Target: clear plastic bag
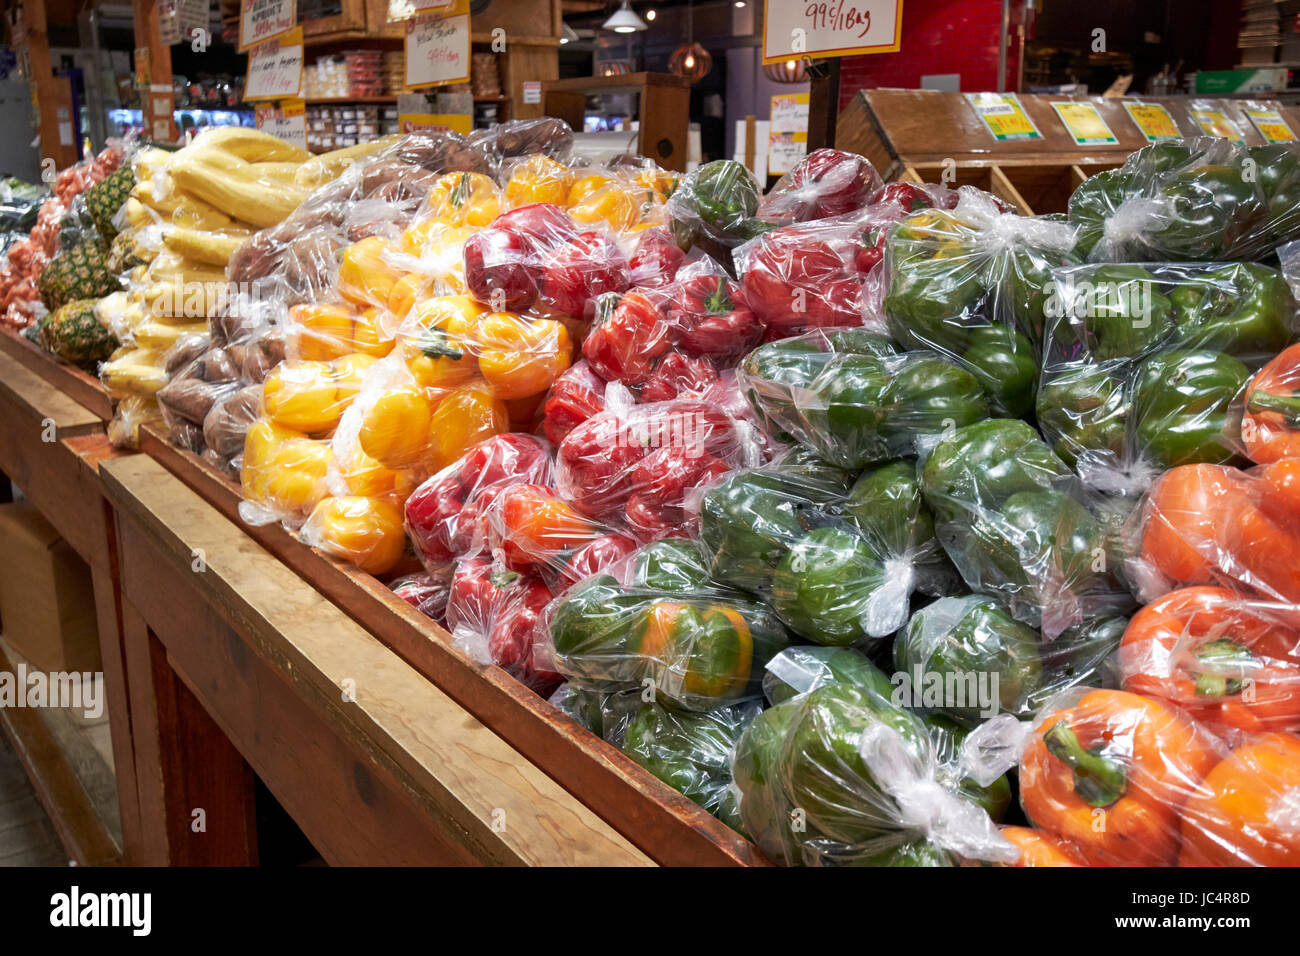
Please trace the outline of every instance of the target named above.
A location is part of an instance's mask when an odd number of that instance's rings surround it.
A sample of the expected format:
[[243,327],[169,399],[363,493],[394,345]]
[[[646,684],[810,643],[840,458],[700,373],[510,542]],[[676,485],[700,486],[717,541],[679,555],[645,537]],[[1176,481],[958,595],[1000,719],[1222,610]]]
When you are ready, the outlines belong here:
[[1296,338],[1296,303],[1281,272],[1251,262],[1221,265],[1092,265],[1054,271],[1037,415],[1043,433],[1061,458],[1076,468],[1086,484],[1109,493],[1134,494],[1148,486],[1153,475],[1175,465],[1201,462],[1224,463],[1241,460],[1243,396],[1251,373]]
[[1065,843],[1067,857],[1076,854],[1090,866],[1172,866],[1178,862],[1182,833],[1197,825],[1184,807],[1201,792],[1203,778],[1223,758],[1223,745],[1182,711],[1161,702],[1124,691],[1075,688],[1049,700],[1034,722],[1019,762],[1020,803],[1036,828]]
[[1021,217],[1006,210],[997,199],[971,187],[961,187],[957,206],[951,211],[931,209],[914,213],[890,230],[885,241],[885,269],[888,279],[883,311],[890,333],[903,349],[933,349],[972,373],[989,394],[994,413],[1007,417],[1025,417],[1033,408],[1038,349],[1041,343],[1052,269],[1073,263],[1074,230],[1058,217]]
[[1296,516],[1300,511],[1296,490],[1300,487],[1300,459],[1287,459],[1243,471],[1232,467],[1206,464],[1175,467],[1157,478],[1131,516],[1125,530],[1130,549],[1126,572],[1141,600],[1150,602],[1176,588],[1195,585],[1217,585],[1270,601],[1300,604],[1300,536],[1296,530]]
[[1010,863],[1019,852],[1001,835],[981,800],[963,791],[964,770],[952,768],[952,742],[937,746],[925,722],[871,690],[851,683],[825,684],[763,712],[749,725],[737,749],[732,771],[742,795],[740,809],[746,831],[771,859],[791,865],[842,866],[949,866],[963,859]]
[[1002,598],[1015,618],[1040,629],[1049,641],[1073,626],[1101,617],[1125,614],[1134,604],[1120,576],[1124,553],[1115,518],[1090,506],[1078,479],[1027,423],[1009,419],[990,419],[960,428],[941,438],[921,469],[921,491],[934,516],[937,537],[970,589]]
[[764,219],[780,222],[803,222],[846,214],[862,208],[871,203],[882,185],[881,177],[867,159],[859,155],[822,147],[807,155],[763,196],[756,214]]
[[1287,146],[1273,145],[1246,148],[1221,137],[1200,137],[1152,144],[1130,155],[1122,167],[1091,176],[1077,187],[1069,200],[1069,219],[1079,228],[1079,254],[1094,262],[1263,260],[1279,245],[1300,236],[1300,219],[1295,212],[1300,190],[1300,155]]
[[801,336],[767,343],[750,354],[740,367],[739,382],[759,419],[777,439],[790,439],[810,448],[831,463],[844,468],[860,468],[901,456],[925,454],[943,432],[987,418],[990,403],[978,380],[970,372],[942,356],[924,350],[899,354],[887,338],[865,329],[818,330]]
[[709,711],[726,704],[760,697],[763,666],[789,642],[784,629],[768,609],[733,590],[713,584],[697,547],[690,541],[666,540],[647,545],[565,591],[549,609],[538,631],[534,657],[539,666],[553,668],[575,685],[604,692],[633,691],[690,711]]
[[667,201],[666,210],[670,229],[679,246],[688,252],[697,247],[732,271],[731,250],[773,227],[775,223],[757,218],[760,190],[752,174],[744,165],[733,160],[716,160],[699,167],[687,175]]
[[1253,376],[1245,391],[1243,416],[1241,424],[1241,441],[1247,456],[1257,464],[1270,463],[1286,457],[1300,457],[1300,392],[1300,344],[1285,348]]

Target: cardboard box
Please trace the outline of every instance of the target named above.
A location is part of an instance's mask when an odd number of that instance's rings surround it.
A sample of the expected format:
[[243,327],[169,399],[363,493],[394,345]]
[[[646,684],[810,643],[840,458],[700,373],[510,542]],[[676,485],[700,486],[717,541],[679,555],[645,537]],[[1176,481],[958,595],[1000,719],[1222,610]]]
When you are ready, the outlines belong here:
[[34,666],[45,671],[101,671],[101,660],[91,570],[29,501],[22,500],[0,506],[0,553],[4,553],[4,566],[0,574],[0,627],[7,642]]

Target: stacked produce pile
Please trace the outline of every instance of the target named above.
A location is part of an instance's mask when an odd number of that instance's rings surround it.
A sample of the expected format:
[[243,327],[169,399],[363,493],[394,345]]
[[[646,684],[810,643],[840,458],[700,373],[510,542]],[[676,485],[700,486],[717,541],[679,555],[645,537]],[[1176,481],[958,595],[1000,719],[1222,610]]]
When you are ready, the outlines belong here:
[[[247,521],[279,520],[328,553],[384,577],[477,659],[498,664],[788,865],[1300,863],[1294,792],[1300,784],[1300,435],[1297,306],[1274,249],[1298,233],[1290,197],[1300,165],[1289,151],[1250,152],[1213,139],[1157,145],[1078,188],[1068,216],[1020,217],[982,191],[882,183],[864,158],[819,149],[765,197],[738,163],[708,163],[680,181],[648,165],[570,166],[561,141],[539,135],[524,155],[501,147],[530,126],[499,132],[493,148],[442,139],[440,168],[409,138],[304,201],[301,220],[252,236],[230,263],[231,277],[268,279],[267,310],[242,312],[172,384],[203,383],[213,401],[167,403],[175,438],[240,474]],[[225,400],[240,404],[220,431],[208,425]],[[256,376],[212,369],[243,365],[257,347]]]
[[[10,329],[25,330],[49,311],[45,290],[38,284],[51,260],[63,259],[53,289],[87,290],[105,285],[94,267],[100,264],[94,255],[96,243],[93,237],[99,222],[89,213],[84,197],[88,190],[112,176],[121,166],[128,149],[126,145],[114,143],[95,156],[59,172],[53,182],[53,196],[42,203],[27,238],[9,243],[0,276],[0,321]],[[90,243],[84,251],[76,252],[84,240]],[[115,189],[100,190],[101,199]]]

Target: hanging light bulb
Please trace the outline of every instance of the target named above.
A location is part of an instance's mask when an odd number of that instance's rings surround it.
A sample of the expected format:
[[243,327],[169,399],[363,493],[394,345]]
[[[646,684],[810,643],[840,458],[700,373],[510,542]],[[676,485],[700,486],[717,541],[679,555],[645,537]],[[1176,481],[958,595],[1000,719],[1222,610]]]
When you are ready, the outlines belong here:
[[685,77],[692,83],[697,82],[710,72],[712,64],[711,54],[701,45],[693,41],[693,1],[688,8],[688,27],[687,42],[675,50],[669,58],[669,72]]
[[802,83],[808,79],[807,69],[803,59],[791,59],[766,65],[762,68],[766,77],[775,82],[782,83]]
[[646,11],[645,16],[645,20],[649,21],[653,21],[656,19],[657,13],[656,9],[651,8]]
[[618,33],[632,33],[648,29],[646,22],[639,17],[629,6],[629,0],[622,0],[620,7],[603,23],[602,28]]

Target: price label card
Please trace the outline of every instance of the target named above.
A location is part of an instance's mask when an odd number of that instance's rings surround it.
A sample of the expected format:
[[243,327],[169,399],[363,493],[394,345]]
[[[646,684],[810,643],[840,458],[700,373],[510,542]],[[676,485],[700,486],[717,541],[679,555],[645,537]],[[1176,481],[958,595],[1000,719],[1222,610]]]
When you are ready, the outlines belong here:
[[770,127],[772,132],[785,133],[802,133],[806,135],[808,124],[810,94],[806,93],[772,95],[770,102]]
[[449,131],[467,135],[472,132],[473,118],[468,114],[399,113],[399,129],[404,134],[422,132],[444,132]]
[[524,104],[537,104],[541,103],[541,81],[524,81],[522,84],[522,95]]
[[1124,105],[1133,121],[1148,142],[1155,142],[1166,139],[1179,139],[1182,135],[1173,119],[1165,107],[1159,104],[1126,101]]
[[1245,141],[1243,135],[1236,125],[1222,110],[1193,107],[1190,112],[1193,119],[1207,135],[1225,138],[1239,145],[1244,145]]
[[457,11],[458,0],[388,0],[386,19],[390,22],[403,21],[424,13],[432,13],[442,15],[450,15],[454,13],[467,11]]
[[242,53],[253,46],[282,36],[295,29],[297,23],[296,0],[242,0],[240,17],[238,50]]
[[305,101],[298,99],[287,99],[275,103],[259,104],[255,109],[255,122],[258,129],[275,136],[304,150],[307,150],[306,109]]
[[767,172],[774,175],[788,173],[805,158],[807,151],[807,133],[783,133],[772,131],[769,135]]
[[1014,93],[970,93],[966,97],[989,131],[997,141],[1037,140],[1043,137]]
[[1286,121],[1281,115],[1279,109],[1253,103],[1245,105],[1245,112],[1262,137],[1269,143],[1283,143],[1296,141],[1296,137]]
[[1083,101],[1065,101],[1050,103],[1076,145],[1095,145],[1116,144],[1118,140],[1098,110],[1094,103]]
[[450,16],[434,15],[417,16],[406,21],[405,46],[405,86],[411,89],[468,82],[470,70],[470,15],[466,12]]
[[301,90],[303,67],[303,39],[301,27],[296,27],[293,31],[277,40],[269,41],[250,49],[244,97],[248,101],[291,98],[299,96]]

